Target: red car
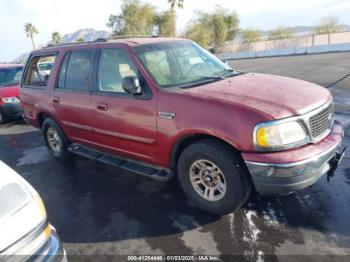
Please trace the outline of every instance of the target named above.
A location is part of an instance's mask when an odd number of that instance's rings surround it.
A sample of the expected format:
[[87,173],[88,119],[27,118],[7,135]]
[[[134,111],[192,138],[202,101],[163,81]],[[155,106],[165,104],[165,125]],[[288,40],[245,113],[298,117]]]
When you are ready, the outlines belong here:
[[23,65],[19,64],[0,64],[0,124],[3,124],[12,119],[22,117],[22,111],[20,106],[19,93],[19,83],[21,79],[23,70]]
[[[242,72],[234,70],[193,42],[182,39],[154,38],[132,38],[128,39],[100,40],[88,43],[53,46],[32,52],[26,66],[21,85],[21,98],[27,122],[42,130],[49,151],[56,158],[61,160],[72,157],[70,153],[78,154],[160,180],[166,180],[176,174],[185,193],[198,207],[216,214],[224,214],[240,207],[246,200],[254,187],[261,194],[286,194],[311,186],[325,173],[332,176],[345,151],[342,141],[344,132],[340,124],[334,120],[334,109],[330,92],[325,88],[304,81],[278,76]],[[41,75],[38,65],[45,61],[53,63],[52,71]]]

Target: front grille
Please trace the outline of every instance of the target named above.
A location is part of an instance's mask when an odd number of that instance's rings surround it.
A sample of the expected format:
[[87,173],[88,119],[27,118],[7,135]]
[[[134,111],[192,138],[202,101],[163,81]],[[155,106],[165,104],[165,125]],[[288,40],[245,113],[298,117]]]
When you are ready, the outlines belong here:
[[316,139],[322,136],[328,132],[329,132],[332,126],[334,119],[334,107],[332,103],[331,104],[322,110],[316,113],[309,118],[309,123],[312,139]]

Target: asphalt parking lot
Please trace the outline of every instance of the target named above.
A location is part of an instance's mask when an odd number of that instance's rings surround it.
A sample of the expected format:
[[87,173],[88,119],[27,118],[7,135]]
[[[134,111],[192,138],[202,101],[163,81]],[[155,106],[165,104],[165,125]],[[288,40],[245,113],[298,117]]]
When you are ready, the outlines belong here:
[[[235,258],[246,261],[289,261],[299,255],[307,255],[307,261],[350,260],[350,162],[349,155],[345,157],[334,178],[328,182],[324,176],[312,187],[297,193],[283,197],[262,197],[254,194],[245,206],[233,214],[222,217],[211,215],[192,206],[185,198],[176,180],[165,183],[155,181],[86,159],[78,157],[68,163],[57,162],[49,156],[39,131],[25,125],[20,120],[6,125],[0,128],[0,159],[17,171],[35,187],[44,200],[51,223],[56,227],[69,257],[73,260],[80,257],[75,255],[154,255],[159,254],[176,255],[203,254],[221,256],[222,260],[231,261]],[[331,54],[230,61],[232,67],[246,71],[269,73],[295,77],[328,86],[350,73],[350,53]],[[346,130],[346,143],[350,149],[350,76],[331,87],[337,110],[337,119],[342,122]]]

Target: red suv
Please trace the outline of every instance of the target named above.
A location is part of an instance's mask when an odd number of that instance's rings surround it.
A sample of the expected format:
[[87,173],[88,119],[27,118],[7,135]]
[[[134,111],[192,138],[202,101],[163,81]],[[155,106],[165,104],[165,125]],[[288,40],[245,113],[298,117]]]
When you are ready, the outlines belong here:
[[20,102],[18,98],[19,96],[19,83],[21,79],[23,70],[23,65],[19,64],[0,64],[0,124],[3,124],[12,119],[17,118],[22,116],[22,111],[20,106]]
[[[342,141],[344,132],[340,124],[334,120],[334,111],[331,94],[327,89],[304,81],[278,76],[241,72],[233,69],[193,42],[183,39],[149,38],[131,38],[127,39],[101,40],[88,43],[53,46],[32,52],[26,66],[21,85],[21,98],[27,122],[42,130],[49,151],[57,159],[69,158],[71,152],[160,180],[166,180],[175,174],[188,198],[200,208],[218,214],[225,214],[240,207],[246,200],[254,187],[261,194],[287,194],[312,185],[324,174],[332,175],[345,151]],[[38,67],[42,62],[52,62],[53,66],[50,72],[42,73]]]

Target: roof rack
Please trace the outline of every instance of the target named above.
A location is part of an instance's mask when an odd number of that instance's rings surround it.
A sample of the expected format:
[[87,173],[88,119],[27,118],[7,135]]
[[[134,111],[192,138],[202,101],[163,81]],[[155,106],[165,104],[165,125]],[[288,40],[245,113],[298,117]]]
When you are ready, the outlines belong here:
[[45,47],[43,48],[58,47],[63,46],[76,45],[92,43],[101,42],[107,42],[107,39],[103,38],[97,38],[97,39],[93,41],[79,42],[62,43],[54,44],[49,44]]
[[145,35],[114,35],[114,36],[112,35],[105,39],[110,40],[124,39],[133,38],[152,38],[157,37],[159,36],[151,35],[153,36]]
[[144,35],[115,35],[117,36],[112,36],[105,38],[97,38],[97,39],[93,41],[79,42],[64,43],[54,44],[49,44],[45,47],[43,48],[58,47],[63,46],[76,45],[92,43],[103,42],[107,42],[110,40],[126,39],[131,38],[154,38],[159,36],[152,35],[154,36]]

